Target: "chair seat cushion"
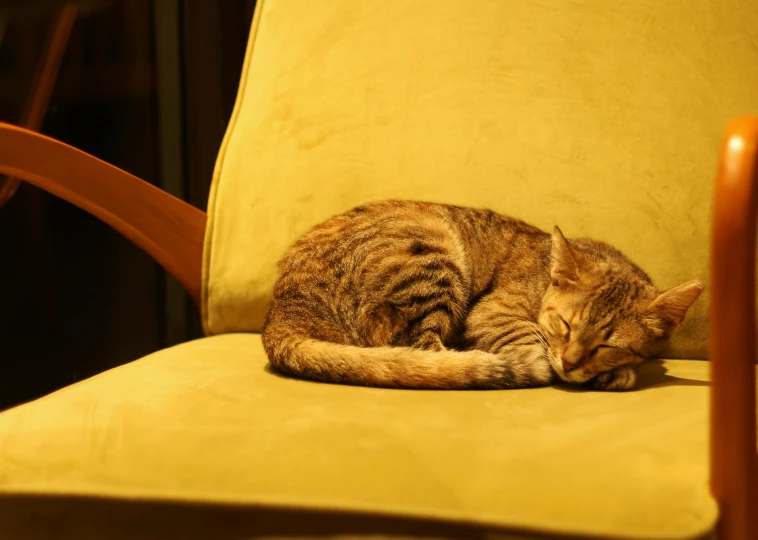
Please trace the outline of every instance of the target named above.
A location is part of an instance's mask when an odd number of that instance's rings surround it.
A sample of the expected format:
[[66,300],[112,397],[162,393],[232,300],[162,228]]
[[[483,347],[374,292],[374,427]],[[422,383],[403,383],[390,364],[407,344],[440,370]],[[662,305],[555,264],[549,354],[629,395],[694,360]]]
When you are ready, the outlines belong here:
[[[230,528],[252,534],[269,522],[263,516],[285,510],[295,515],[330,515],[333,523],[348,523],[356,516],[376,516],[480,529],[640,538],[694,538],[713,529],[718,510],[707,489],[708,362],[680,360],[651,362],[642,369],[639,389],[625,393],[607,393],[564,387],[495,391],[411,391],[332,385],[289,379],[270,371],[258,334],[227,334],[197,340],[153,354],[0,414],[0,524],[16,538],[45,530],[76,532],[78,537],[104,537],[97,527],[115,526],[104,517],[122,505],[134,509],[127,522],[132,531],[162,526],[174,532],[208,508],[234,508],[235,519],[214,522],[217,539]],[[156,511],[168,503],[184,503],[184,511]],[[199,534],[200,520],[191,529]]]

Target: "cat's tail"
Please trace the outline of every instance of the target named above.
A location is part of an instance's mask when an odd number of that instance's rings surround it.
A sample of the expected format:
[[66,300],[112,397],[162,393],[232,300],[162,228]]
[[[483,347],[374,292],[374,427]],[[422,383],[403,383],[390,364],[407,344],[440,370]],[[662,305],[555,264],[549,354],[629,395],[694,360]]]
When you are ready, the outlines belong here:
[[264,331],[264,347],[273,366],[280,371],[299,377],[335,383],[383,387],[429,389],[516,388],[547,385],[552,381],[553,372],[539,350],[526,354],[521,358],[506,358],[480,350],[462,351],[449,350],[439,351],[429,351],[406,347],[361,347],[337,344],[313,339],[293,337],[274,343],[267,339]]

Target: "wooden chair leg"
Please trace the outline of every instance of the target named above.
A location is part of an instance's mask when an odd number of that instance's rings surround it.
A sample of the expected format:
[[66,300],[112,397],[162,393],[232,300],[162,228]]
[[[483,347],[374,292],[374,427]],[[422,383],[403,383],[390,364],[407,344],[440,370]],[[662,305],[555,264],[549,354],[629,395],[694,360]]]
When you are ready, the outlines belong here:
[[[55,83],[77,13],[77,6],[73,3],[65,5],[59,10],[51,27],[45,51],[38,64],[31,92],[26,101],[19,125],[23,127],[35,131],[40,131],[50,100]],[[0,208],[10,200],[18,189],[21,180],[10,177],[0,178]]]

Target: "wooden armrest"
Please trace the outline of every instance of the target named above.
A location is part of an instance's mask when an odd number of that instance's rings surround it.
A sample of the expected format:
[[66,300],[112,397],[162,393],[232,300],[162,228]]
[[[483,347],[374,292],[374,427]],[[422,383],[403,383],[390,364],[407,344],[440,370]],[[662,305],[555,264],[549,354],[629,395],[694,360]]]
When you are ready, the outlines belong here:
[[711,362],[711,491],[718,501],[720,509],[719,538],[736,539],[758,538],[758,486],[756,446],[755,313],[756,222],[758,205],[758,118],[743,118],[732,123],[729,127],[722,147],[715,193],[711,254],[711,300],[709,320],[709,354]]
[[206,213],[140,179],[68,145],[28,130],[0,122],[0,173],[25,180],[81,208],[108,224],[149,254],[184,287],[197,304],[200,300],[202,255]]

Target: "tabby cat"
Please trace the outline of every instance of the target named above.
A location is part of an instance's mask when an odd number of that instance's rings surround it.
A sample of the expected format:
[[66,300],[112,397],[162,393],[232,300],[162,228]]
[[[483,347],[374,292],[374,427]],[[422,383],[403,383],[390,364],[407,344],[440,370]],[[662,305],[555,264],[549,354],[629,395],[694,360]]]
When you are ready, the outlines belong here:
[[609,390],[626,390],[635,386],[635,366],[657,353],[703,290],[703,284],[692,280],[664,292],[656,290],[647,274],[611,245],[587,238],[567,240],[556,226],[551,235],[522,221],[487,210],[412,201],[385,201],[364,205],[330,219],[310,230],[289,249],[279,264],[273,297],[263,330],[263,345],[274,368],[286,374],[326,382],[387,387],[456,389],[477,388],[518,388],[547,385],[558,380]]

